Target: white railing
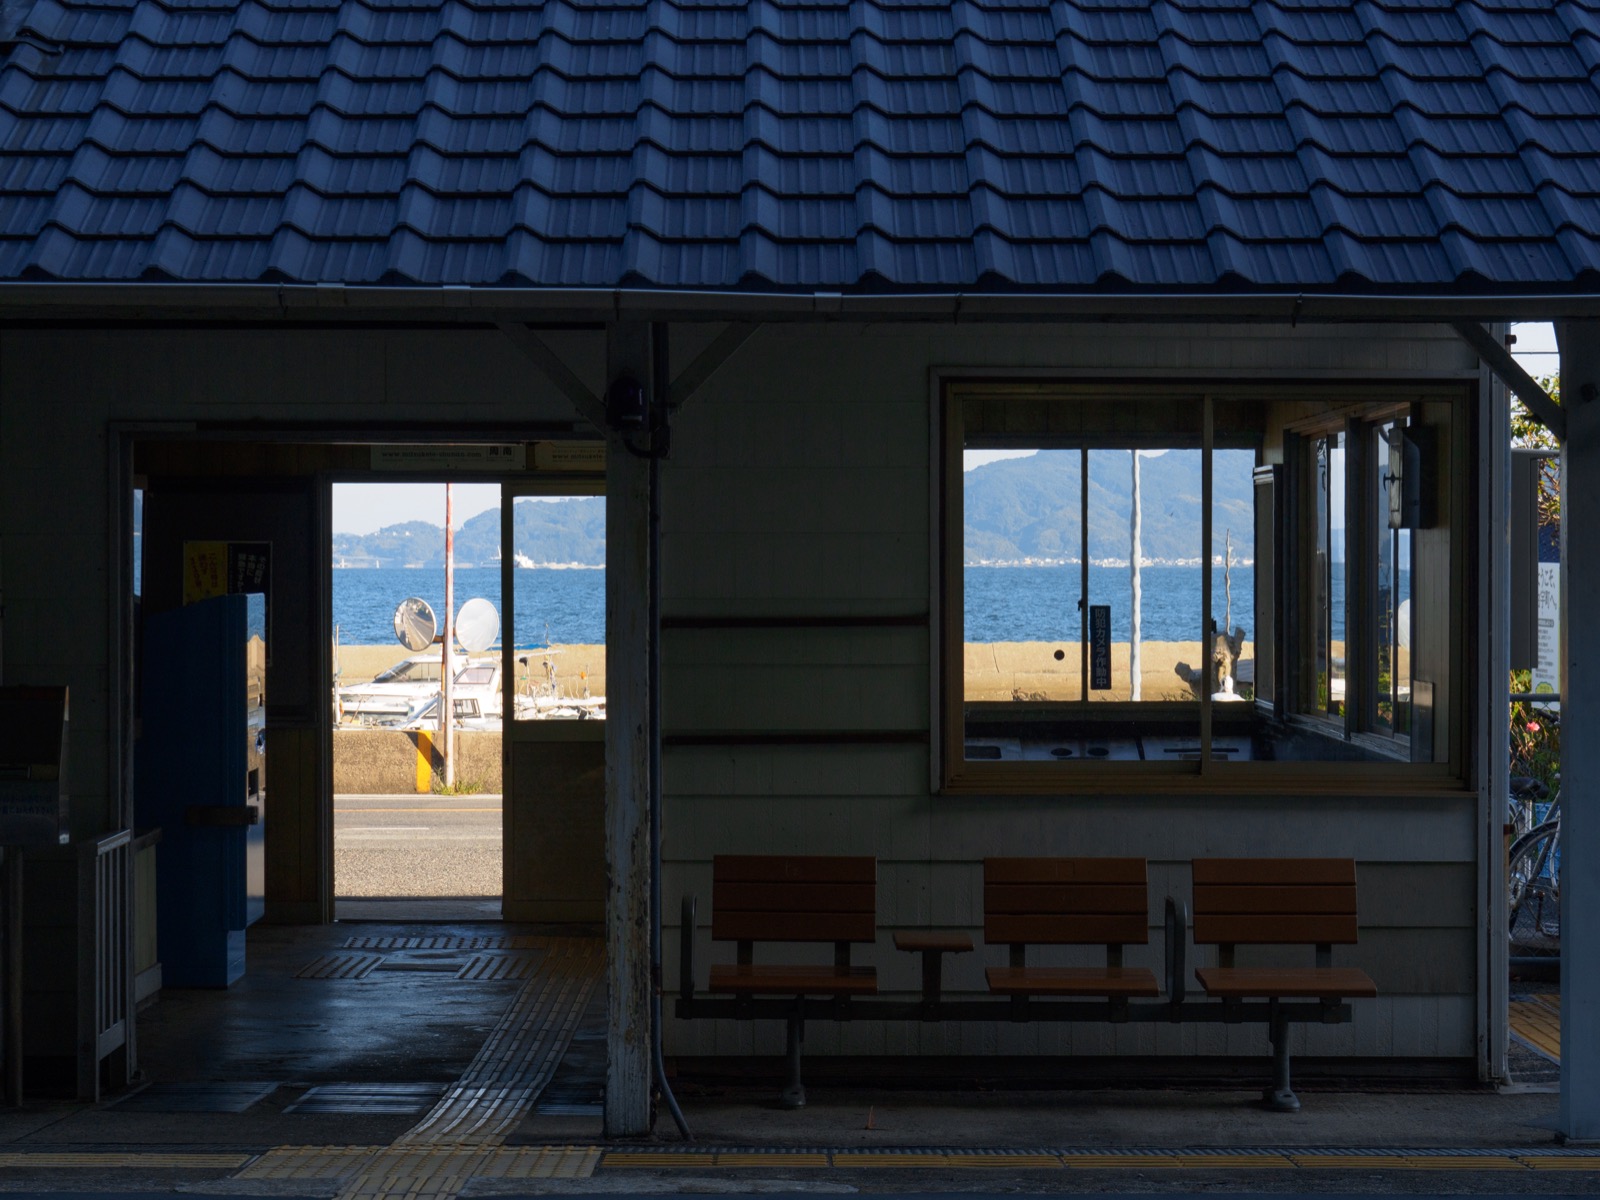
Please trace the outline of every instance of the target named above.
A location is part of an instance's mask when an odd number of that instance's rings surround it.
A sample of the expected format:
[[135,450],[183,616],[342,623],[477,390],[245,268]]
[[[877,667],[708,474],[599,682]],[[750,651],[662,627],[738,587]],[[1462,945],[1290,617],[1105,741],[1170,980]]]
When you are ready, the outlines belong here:
[[132,967],[133,939],[133,832],[126,829],[79,844],[78,897],[79,941],[78,1098],[99,1099],[102,1062],[112,1057],[113,1085],[125,1085],[135,1068],[133,1049],[134,981]]

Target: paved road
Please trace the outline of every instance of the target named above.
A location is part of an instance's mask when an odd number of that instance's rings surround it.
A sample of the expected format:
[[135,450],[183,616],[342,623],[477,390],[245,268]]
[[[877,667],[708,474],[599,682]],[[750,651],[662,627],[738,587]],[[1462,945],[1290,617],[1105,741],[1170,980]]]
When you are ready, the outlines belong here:
[[340,795],[335,797],[335,894],[340,897],[500,896],[501,892],[501,795],[448,796],[402,795]]

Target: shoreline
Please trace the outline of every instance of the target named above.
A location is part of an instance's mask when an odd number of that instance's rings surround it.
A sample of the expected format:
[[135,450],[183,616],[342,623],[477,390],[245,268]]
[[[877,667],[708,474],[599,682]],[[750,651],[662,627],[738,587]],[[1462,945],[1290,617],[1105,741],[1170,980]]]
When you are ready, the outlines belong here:
[[[1081,697],[1079,644],[1063,642],[984,642],[963,644],[963,698],[968,701],[1047,700],[1076,700]],[[567,694],[605,695],[607,647],[597,644],[559,644],[518,653],[518,674],[540,683],[552,678],[558,691]],[[1144,700],[1190,699],[1194,693],[1176,671],[1180,664],[1198,668],[1204,657],[1199,640],[1181,641],[1141,641],[1141,693]],[[411,654],[403,646],[389,645],[341,645],[338,652],[339,684],[346,686],[364,682]],[[1130,644],[1124,641],[1111,643],[1111,689],[1089,693],[1094,700],[1127,699],[1132,691],[1129,685]],[[1253,642],[1246,641],[1240,653],[1241,666],[1254,660]]]

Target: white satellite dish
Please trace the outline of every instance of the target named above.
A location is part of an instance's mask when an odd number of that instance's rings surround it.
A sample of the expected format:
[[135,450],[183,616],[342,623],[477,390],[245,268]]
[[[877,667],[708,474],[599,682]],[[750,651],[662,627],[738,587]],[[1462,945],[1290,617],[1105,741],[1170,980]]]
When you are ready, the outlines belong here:
[[432,644],[437,631],[437,621],[431,606],[422,598],[410,597],[400,603],[395,612],[393,620],[394,630],[398,641],[410,651],[418,653]]
[[494,605],[489,600],[480,597],[472,599],[463,604],[458,614],[455,627],[455,636],[463,648],[470,653],[477,653],[487,650],[499,636],[500,620]]

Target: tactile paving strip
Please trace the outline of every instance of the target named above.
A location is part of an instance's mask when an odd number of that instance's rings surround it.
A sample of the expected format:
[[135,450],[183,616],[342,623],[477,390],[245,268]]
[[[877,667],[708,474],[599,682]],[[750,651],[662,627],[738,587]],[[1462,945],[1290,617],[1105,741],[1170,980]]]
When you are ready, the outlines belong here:
[[1511,1034],[1520,1041],[1553,1062],[1560,1063],[1560,998],[1557,994],[1512,1001],[1508,1007]]
[[468,936],[448,935],[410,937],[402,936],[356,936],[347,938],[343,944],[344,949],[389,950],[472,950],[537,949],[545,939],[531,935],[502,936],[496,935]]
[[337,1180],[356,1175],[385,1179],[404,1178],[435,1181],[451,1178],[463,1182],[467,1178],[530,1179],[549,1178],[585,1178],[592,1174],[602,1152],[596,1147],[488,1148],[420,1147],[403,1150],[381,1147],[280,1147],[264,1154],[234,1178],[261,1180]]
[[195,1153],[191,1154],[119,1152],[0,1152],[0,1169],[87,1168],[105,1169],[146,1168],[166,1168],[219,1170],[231,1170],[243,1167],[252,1160],[250,1155],[235,1153]]
[[357,979],[365,977],[383,961],[383,956],[368,954],[331,954],[320,957],[296,972],[296,978],[309,979]]
[[525,980],[533,974],[537,961],[534,956],[523,954],[476,955],[460,968],[456,978],[467,980],[501,980],[510,979]]
[[918,1147],[862,1149],[850,1148],[768,1151],[755,1147],[666,1148],[607,1151],[599,1164],[606,1169],[734,1168],[747,1167],[1002,1169],[1086,1170],[1215,1169],[1474,1171],[1564,1170],[1600,1172],[1600,1151],[1577,1149],[1558,1154],[1501,1149],[1464,1149],[1232,1148],[1213,1151],[1140,1149],[1110,1151],[1085,1149],[980,1150]]
[[[385,949],[542,949],[542,955],[526,956],[534,966],[498,1024],[461,1077],[415,1127],[386,1149],[374,1150],[356,1162],[349,1157],[318,1159],[316,1167],[342,1179],[341,1200],[381,1196],[425,1200],[451,1200],[474,1178],[586,1177],[593,1172],[601,1153],[598,1148],[505,1151],[501,1146],[506,1134],[520,1122],[554,1072],[604,971],[604,946],[598,939],[528,937],[499,939],[405,939],[406,945],[375,947]],[[305,1159],[272,1159],[276,1151],[262,1160],[261,1170],[306,1171]],[[453,944],[490,941],[519,943],[515,947]],[[304,1173],[262,1177],[309,1178]]]

